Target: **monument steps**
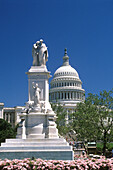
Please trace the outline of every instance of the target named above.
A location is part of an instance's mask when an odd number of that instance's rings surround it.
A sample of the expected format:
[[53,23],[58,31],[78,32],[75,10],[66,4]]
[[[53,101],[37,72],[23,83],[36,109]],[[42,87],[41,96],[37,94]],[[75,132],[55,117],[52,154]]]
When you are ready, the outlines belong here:
[[63,160],[73,160],[73,157],[72,146],[69,145],[64,138],[54,139],[33,139],[27,138],[29,139],[6,139],[6,141],[5,143],[1,143],[0,151],[0,155],[1,159],[5,159],[6,157],[11,160],[15,158],[16,159],[32,158],[32,157],[44,159],[50,160],[48,159]]
[[33,143],[37,142],[40,143],[38,142],[50,143],[54,143],[52,142],[58,143],[65,142],[67,141],[63,138],[59,138],[55,139],[54,138],[48,139],[50,138],[38,139],[39,138],[35,139],[28,138],[26,139],[6,139],[6,143],[20,143],[24,142],[22,143],[27,142],[35,142]]
[[31,146],[33,147],[29,146],[28,147],[26,146],[20,146],[16,147],[18,146],[8,147],[10,146],[6,147],[0,147],[0,150],[15,150],[13,151],[20,150],[18,151],[25,150],[50,150],[48,151],[53,150],[60,150],[58,149],[63,150],[70,150],[70,146],[58,146],[52,145],[54,146],[41,146],[37,147]]
[[6,142],[5,143],[1,143],[0,151],[1,153],[1,149],[3,151],[10,150],[20,151],[27,150],[28,151],[33,150],[31,151],[35,150],[37,151],[42,150],[40,151],[45,150],[47,151],[48,149],[49,151],[52,150],[57,150],[61,151],[62,150],[67,150],[65,151],[72,149],[70,145],[66,141],[64,138],[52,139],[44,138],[46,139],[33,139],[27,138],[29,139],[6,139]]
[[68,144],[66,143],[53,143],[55,144],[51,143],[35,143],[31,142],[28,142],[24,143],[1,143],[1,147],[9,147],[14,146],[12,147],[25,146],[49,146],[47,145],[51,146],[55,145],[55,146],[59,145],[58,146],[62,145],[60,146],[68,146]]

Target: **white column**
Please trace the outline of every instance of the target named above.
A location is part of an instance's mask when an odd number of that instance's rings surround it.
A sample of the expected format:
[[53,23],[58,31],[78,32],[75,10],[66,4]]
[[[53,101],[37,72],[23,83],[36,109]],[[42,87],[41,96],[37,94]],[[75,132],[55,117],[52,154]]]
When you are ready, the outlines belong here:
[[8,113],[8,123],[10,123],[10,113]]
[[3,119],[3,111],[4,103],[0,103],[0,118]]
[[23,120],[22,125],[22,139],[26,139],[26,131],[25,124],[25,120]]
[[60,99],[63,97],[61,96],[62,94],[60,91]]
[[65,98],[65,93],[63,91],[63,101]]
[[72,97],[74,101],[74,92],[72,92]]
[[59,91],[57,94],[58,100],[59,98]]
[[58,98],[58,91],[57,93],[57,100]]
[[69,92],[69,97],[71,100],[71,92]]
[[67,98],[66,91],[65,93],[65,100]]
[[[72,115],[73,113],[73,108],[71,111]],[[72,117],[72,123],[73,121],[73,115]]]
[[80,96],[78,91],[78,99],[80,99]]
[[68,99],[68,92],[66,92],[66,99]]
[[76,99],[76,92],[74,92],[74,99]]
[[81,91],[80,93],[80,100],[81,98]]
[[66,122],[65,123],[67,126],[68,122],[68,111],[67,109],[67,113],[65,117]]
[[76,93],[76,100],[77,98],[77,91]]

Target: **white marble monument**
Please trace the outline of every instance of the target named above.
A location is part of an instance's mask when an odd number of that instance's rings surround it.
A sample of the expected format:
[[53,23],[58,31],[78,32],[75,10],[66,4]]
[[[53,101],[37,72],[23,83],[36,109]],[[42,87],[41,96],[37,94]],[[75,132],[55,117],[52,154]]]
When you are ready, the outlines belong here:
[[22,159],[26,157],[32,157],[46,159],[67,160],[73,160],[73,154],[72,147],[66,142],[64,138],[59,138],[58,133],[58,129],[56,128],[56,124],[55,122],[56,116],[52,109],[50,104],[49,101],[49,85],[48,81],[51,76],[50,75],[50,71],[49,73],[46,66],[46,62],[48,59],[48,51],[46,46],[43,42],[43,40],[41,40],[36,42],[33,46],[32,52],[33,58],[33,66],[31,66],[30,70],[26,73],[28,76],[28,86],[29,99],[26,103],[25,109],[23,111],[20,115],[21,120],[17,131],[17,135],[16,139],[7,139],[6,142],[1,144],[0,151],[0,158],[3,159],[7,158],[12,159],[16,158],[18,159]]

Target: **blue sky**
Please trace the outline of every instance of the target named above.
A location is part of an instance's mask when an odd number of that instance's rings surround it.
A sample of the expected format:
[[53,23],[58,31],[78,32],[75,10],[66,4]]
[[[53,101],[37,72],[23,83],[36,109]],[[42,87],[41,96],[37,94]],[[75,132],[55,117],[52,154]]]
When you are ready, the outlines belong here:
[[71,66],[75,68],[79,74],[80,78],[83,83],[83,87],[86,92],[86,97],[88,93],[94,93],[98,94],[101,90],[111,90],[113,87],[113,0],[22,0],[18,1],[12,0],[0,0],[0,81],[0,102],[4,102],[6,107],[20,106],[24,104],[28,99],[28,81],[26,73],[30,68],[32,64],[32,45],[38,40],[42,38],[48,47],[49,57],[47,64],[48,69],[51,73],[52,77],[57,68],[62,65],[62,58],[64,54],[64,48],[67,48],[68,54],[70,58],[70,62]]

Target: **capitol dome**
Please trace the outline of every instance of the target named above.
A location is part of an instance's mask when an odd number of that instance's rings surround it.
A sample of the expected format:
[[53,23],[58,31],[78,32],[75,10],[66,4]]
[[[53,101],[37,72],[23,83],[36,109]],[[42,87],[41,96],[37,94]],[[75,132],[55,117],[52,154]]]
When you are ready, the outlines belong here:
[[54,76],[62,75],[64,76],[68,75],[66,76],[70,76],[70,75],[75,77],[79,79],[79,76],[76,70],[69,65],[67,66],[62,66],[56,70],[56,73],[55,71]]
[[69,58],[67,54],[67,50],[65,48],[65,53],[63,59],[63,65],[56,70],[54,74],[54,76],[50,84],[51,84],[50,93],[50,102],[55,103],[59,103],[64,105],[62,106],[69,107],[75,107],[78,102],[84,101],[84,97],[85,91],[86,90],[82,89],[82,83],[79,77],[78,73],[74,68],[69,65]]

